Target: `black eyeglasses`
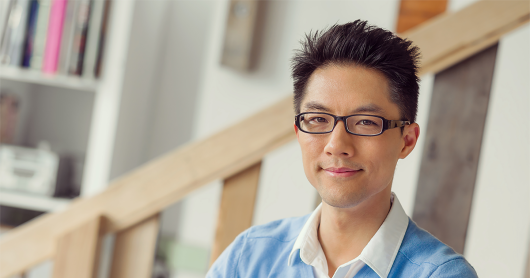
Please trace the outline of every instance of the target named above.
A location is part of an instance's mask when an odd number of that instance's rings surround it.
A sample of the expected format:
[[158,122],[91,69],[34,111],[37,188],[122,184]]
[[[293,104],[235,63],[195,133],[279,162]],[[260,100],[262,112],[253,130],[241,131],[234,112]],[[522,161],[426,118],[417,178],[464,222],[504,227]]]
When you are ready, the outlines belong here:
[[345,116],[336,116],[328,113],[314,112],[306,112],[295,115],[295,124],[303,132],[311,134],[322,134],[329,133],[333,131],[338,121],[341,120],[345,123],[345,128],[348,133],[361,136],[376,136],[381,134],[386,130],[411,124],[410,121],[392,120],[388,120],[382,117],[378,116],[361,114],[357,114]]

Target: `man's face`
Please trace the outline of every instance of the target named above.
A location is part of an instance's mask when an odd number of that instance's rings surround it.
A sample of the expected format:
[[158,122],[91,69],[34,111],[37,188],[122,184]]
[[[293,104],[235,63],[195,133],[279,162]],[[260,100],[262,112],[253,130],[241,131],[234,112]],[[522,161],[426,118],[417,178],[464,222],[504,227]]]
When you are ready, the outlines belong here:
[[[398,159],[406,157],[411,150],[406,150],[406,134],[402,135],[399,128],[387,130],[379,136],[369,137],[353,135],[346,132],[343,121],[339,121],[332,133],[324,134],[308,134],[295,129],[302,152],[304,168],[307,177],[310,182],[318,191],[324,202],[334,207],[346,208],[355,206],[386,189],[389,191]],[[363,114],[378,115],[390,120],[400,120],[399,106],[389,101],[389,85],[385,76],[377,71],[354,65],[331,65],[315,70],[308,82],[305,95],[301,104],[301,112],[325,112],[340,116],[355,114]]]

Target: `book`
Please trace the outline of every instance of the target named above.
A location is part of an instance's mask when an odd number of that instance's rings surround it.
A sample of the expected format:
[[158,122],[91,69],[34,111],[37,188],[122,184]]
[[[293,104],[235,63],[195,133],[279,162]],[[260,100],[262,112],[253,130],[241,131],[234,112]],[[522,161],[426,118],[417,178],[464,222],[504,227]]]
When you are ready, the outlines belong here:
[[26,68],[30,66],[30,62],[33,52],[35,34],[39,4],[38,0],[31,0],[29,5],[29,9],[27,27],[24,45],[23,46],[23,56],[21,66]]
[[23,49],[24,40],[25,40],[28,12],[29,0],[16,0],[13,4],[12,8],[9,15],[8,23],[10,31],[8,35],[9,35],[9,41],[6,45],[4,50],[2,45],[2,63],[17,66],[21,64]]
[[95,71],[100,34],[104,13],[105,4],[105,0],[93,0],[92,3],[89,22],[88,32],[87,37],[84,57],[83,62],[83,68],[82,73],[83,77],[91,79],[95,78]]
[[49,19],[49,23],[47,36],[45,50],[43,66],[43,71],[47,73],[55,73],[57,70],[58,57],[60,49],[62,30],[64,19],[65,10],[67,2],[66,0],[53,0],[52,3]]
[[98,46],[98,47],[95,70],[95,77],[98,78],[100,77],[104,53],[104,49],[106,34],[109,18],[110,11],[111,7],[110,0],[106,0],[104,6],[104,12],[101,27],[99,37],[100,35]]
[[39,6],[35,34],[34,42],[33,47],[33,52],[31,58],[30,64],[31,68],[38,70],[42,69],[48,28],[49,18],[51,7],[51,0],[39,0]]
[[3,38],[3,34],[5,33],[5,29],[7,25],[6,23],[7,23],[9,12],[11,8],[10,7],[13,0],[0,0],[0,42],[1,42]]
[[[2,40],[0,43],[0,64],[6,64],[8,59],[9,44],[11,43],[11,36],[12,30],[11,25],[9,19],[12,12],[15,7],[15,3],[11,3],[11,5],[9,5],[9,9],[6,13],[6,20],[3,34],[2,35]],[[13,2],[15,1],[17,0],[13,0]]]
[[68,67],[71,59],[74,37],[76,16],[79,14],[80,0],[68,0],[64,20],[61,40],[60,51],[58,63],[57,73],[65,75],[68,74]]
[[88,28],[88,22],[90,14],[91,8],[91,0],[79,0],[79,4],[77,12],[77,15],[74,15],[74,27],[72,47],[70,50],[71,54],[68,63],[68,73],[75,75],[81,75],[83,68],[83,60],[85,52],[85,46]]

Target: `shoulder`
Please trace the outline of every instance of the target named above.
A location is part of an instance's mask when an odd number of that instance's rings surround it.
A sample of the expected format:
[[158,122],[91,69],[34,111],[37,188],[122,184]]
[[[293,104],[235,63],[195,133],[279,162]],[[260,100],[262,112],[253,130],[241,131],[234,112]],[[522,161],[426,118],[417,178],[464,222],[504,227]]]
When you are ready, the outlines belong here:
[[251,227],[243,233],[247,239],[269,238],[274,239],[280,241],[290,241],[296,238],[299,234],[303,226],[308,219],[309,215],[305,215],[307,216],[289,218],[273,221],[266,224]]
[[414,274],[414,277],[477,277],[476,272],[466,259],[462,255],[457,253],[451,248],[426,231],[417,226],[413,221],[409,219],[409,224],[402,243],[395,261],[396,270]]
[[264,268],[268,265],[274,265],[276,260],[284,260],[287,266],[287,258],[298,235],[309,216],[288,218],[275,221],[262,225],[254,226],[241,233],[222,253],[212,266],[206,277],[249,277],[253,276],[247,271],[255,271],[259,268]]

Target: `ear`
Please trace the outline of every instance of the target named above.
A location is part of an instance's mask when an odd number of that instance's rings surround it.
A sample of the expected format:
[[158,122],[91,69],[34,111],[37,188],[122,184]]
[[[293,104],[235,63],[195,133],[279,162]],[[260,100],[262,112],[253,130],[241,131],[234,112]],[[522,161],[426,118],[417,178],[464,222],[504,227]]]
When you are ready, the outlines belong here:
[[299,130],[297,126],[296,127],[296,123],[293,124],[293,125],[295,133],[296,133],[297,139],[298,139],[299,134]]
[[420,133],[420,129],[418,124],[417,123],[413,123],[404,127],[403,136],[402,134],[403,144],[402,149],[400,153],[399,158],[403,159],[405,158],[411,153],[415,146],[417,142]]

